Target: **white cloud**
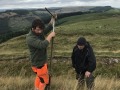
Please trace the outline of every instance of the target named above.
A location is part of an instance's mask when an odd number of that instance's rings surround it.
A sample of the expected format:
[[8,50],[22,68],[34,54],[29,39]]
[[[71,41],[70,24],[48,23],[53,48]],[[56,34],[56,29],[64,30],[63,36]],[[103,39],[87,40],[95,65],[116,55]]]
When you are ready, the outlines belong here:
[[0,0],[0,9],[4,9],[19,8],[39,8],[43,7],[41,8],[48,7],[55,7],[70,6],[108,6],[119,7],[120,9],[120,0]]

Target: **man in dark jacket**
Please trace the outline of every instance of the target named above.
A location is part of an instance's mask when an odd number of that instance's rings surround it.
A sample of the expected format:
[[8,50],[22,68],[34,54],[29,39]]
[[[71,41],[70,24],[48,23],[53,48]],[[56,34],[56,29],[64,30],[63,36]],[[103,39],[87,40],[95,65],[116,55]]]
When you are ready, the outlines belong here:
[[[49,84],[49,78],[47,66],[47,48],[52,38],[53,37],[55,36],[55,32],[50,32],[52,33],[48,34],[51,30],[52,29],[52,25],[55,21],[55,17],[52,17],[51,20],[46,28],[45,27],[45,26],[42,20],[38,19],[35,19],[32,24],[32,28],[28,34],[27,33],[26,39],[30,53],[30,58],[32,66],[32,70],[36,73],[36,77],[34,85],[35,85],[35,90],[44,90],[47,84]],[[46,39],[45,36],[45,35],[47,35]]]
[[93,77],[92,72],[95,70],[96,66],[96,60],[95,56],[93,52],[93,50],[89,43],[88,43],[84,37],[80,37],[77,42],[77,45],[73,48],[72,57],[71,55],[72,63],[73,68],[75,68],[76,74],[77,72],[76,79],[78,79],[79,88],[84,87],[84,78],[86,78],[87,89],[88,88],[90,90],[93,88],[94,76]]

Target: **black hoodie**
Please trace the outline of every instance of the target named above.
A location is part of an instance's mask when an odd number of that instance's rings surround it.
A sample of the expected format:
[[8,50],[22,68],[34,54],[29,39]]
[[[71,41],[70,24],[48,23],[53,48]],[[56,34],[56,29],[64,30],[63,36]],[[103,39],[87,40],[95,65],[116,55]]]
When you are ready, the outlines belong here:
[[84,48],[85,49],[80,50],[77,45],[73,48],[72,57],[71,55],[72,63],[72,64],[78,74],[81,73],[83,73],[87,71],[92,72],[95,70],[96,66],[96,59],[92,48],[88,42],[87,43]]

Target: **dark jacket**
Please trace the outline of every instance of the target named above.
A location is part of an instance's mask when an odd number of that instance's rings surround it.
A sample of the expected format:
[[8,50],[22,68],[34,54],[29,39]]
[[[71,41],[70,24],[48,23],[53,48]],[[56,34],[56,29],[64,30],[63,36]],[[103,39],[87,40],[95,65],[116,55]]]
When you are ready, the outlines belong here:
[[27,34],[26,38],[26,42],[27,42],[30,53],[30,58],[32,65],[33,66],[40,67],[44,65],[46,63],[47,59],[47,53],[46,48],[48,47],[49,43],[47,40],[46,41],[44,35],[48,33],[48,31],[49,33],[52,28],[51,24],[50,26],[49,26],[43,31],[44,32],[40,34],[42,35],[37,36],[35,33],[30,30],[31,31]]
[[86,71],[93,72],[95,70],[96,66],[96,60],[95,56],[93,52],[93,50],[89,43],[87,41],[87,43],[84,48],[85,49],[81,50],[77,47],[77,45],[73,48],[72,57],[71,55],[72,63],[72,64],[78,74],[83,72],[84,73]]

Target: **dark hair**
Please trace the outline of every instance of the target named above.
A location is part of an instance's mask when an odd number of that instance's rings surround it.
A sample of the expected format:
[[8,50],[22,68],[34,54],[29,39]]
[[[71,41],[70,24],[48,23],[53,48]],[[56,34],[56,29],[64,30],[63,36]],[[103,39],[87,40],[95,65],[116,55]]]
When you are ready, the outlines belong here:
[[80,37],[77,42],[77,45],[86,45],[86,43],[87,43],[85,38],[84,37]]
[[43,21],[39,19],[35,19],[32,23],[32,28],[35,29],[36,29],[37,25],[40,29],[43,29],[44,31],[45,26]]

